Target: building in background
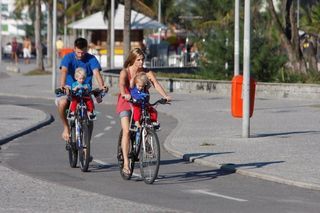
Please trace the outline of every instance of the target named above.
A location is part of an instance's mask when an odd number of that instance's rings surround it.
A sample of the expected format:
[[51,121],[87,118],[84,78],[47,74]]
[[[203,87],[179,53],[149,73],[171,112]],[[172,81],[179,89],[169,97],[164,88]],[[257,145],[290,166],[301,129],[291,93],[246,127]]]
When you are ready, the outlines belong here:
[[21,17],[19,20],[14,13],[15,5],[16,0],[1,0],[1,10],[2,40],[2,46],[8,42],[10,42],[12,37],[17,37],[18,41],[22,41],[22,37],[26,35],[26,26],[32,24],[31,20],[29,16],[27,8],[22,12]]

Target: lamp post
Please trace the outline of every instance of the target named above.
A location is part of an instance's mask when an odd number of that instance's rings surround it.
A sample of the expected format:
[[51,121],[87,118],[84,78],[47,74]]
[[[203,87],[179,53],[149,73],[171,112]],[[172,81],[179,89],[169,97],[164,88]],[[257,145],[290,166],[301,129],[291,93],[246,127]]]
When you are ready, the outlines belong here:
[[[161,23],[161,0],[158,0],[158,22]],[[160,43],[161,37],[161,28],[162,27],[158,28],[158,45]]]
[[111,15],[110,19],[111,23],[110,25],[111,27],[110,31],[111,29],[110,38],[110,67],[111,69],[114,68],[114,42],[115,38],[114,31],[114,22],[115,6],[115,0],[111,0]]
[[53,0],[53,38],[52,47],[53,52],[52,57],[52,90],[54,91],[56,87],[56,62],[57,64],[56,57],[56,40],[57,22],[57,0]]
[[243,109],[242,128],[242,137],[247,138],[249,138],[250,134],[250,119],[249,115],[250,105],[250,56],[250,0],[245,0],[245,6],[244,27],[244,45],[243,50],[244,48],[243,57],[243,85],[242,89],[243,99]]
[[234,35],[234,76],[239,75],[239,42],[240,44],[239,39],[239,7],[240,3],[238,2],[241,0],[235,0],[235,18]]
[[2,64],[2,0],[0,0],[0,64]]

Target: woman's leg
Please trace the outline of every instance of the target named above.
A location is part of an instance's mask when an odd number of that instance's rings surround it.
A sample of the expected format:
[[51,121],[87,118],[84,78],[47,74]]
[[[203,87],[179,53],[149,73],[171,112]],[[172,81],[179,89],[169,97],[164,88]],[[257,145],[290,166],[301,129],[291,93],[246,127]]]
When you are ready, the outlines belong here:
[[121,125],[123,134],[122,135],[122,139],[121,144],[123,156],[124,164],[123,168],[125,169],[123,170],[129,171],[129,161],[128,157],[129,147],[129,141],[130,137],[129,126],[130,122],[129,117],[126,116],[121,118]]

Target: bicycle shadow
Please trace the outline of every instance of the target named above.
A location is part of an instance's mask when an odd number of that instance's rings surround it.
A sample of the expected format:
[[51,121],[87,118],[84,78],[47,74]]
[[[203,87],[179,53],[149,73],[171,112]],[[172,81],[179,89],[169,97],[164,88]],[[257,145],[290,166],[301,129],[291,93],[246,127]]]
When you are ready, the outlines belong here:
[[[286,161],[271,161],[246,163],[242,164],[237,164],[229,163],[221,165],[216,165],[219,167],[212,169],[200,170],[196,170],[196,166],[192,170],[188,169],[188,164],[192,165],[195,160],[198,159],[205,158],[203,157],[219,154],[227,154],[231,152],[226,152],[224,153],[198,153],[186,154],[183,159],[177,159],[161,161],[161,165],[163,166],[171,164],[178,164],[181,166],[177,168],[184,171],[164,172],[159,173],[157,181],[157,184],[161,184],[165,185],[170,184],[175,184],[197,182],[209,181],[211,180],[236,173],[238,169],[242,168],[245,169],[252,169],[264,167],[268,166],[272,164],[284,163]],[[208,168],[210,164],[208,161]],[[184,167],[181,165],[185,165]],[[183,167],[183,169],[180,168]]]

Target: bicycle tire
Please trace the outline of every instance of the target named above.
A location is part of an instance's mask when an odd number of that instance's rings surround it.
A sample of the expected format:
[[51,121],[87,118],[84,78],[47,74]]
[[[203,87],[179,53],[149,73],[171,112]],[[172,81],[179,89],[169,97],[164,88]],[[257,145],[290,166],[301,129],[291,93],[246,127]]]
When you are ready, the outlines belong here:
[[153,184],[156,179],[157,178],[160,165],[160,146],[158,137],[156,133],[153,129],[146,129],[142,131],[142,143],[140,147],[140,152],[139,156],[140,164],[140,170],[143,181],[148,184]]
[[120,174],[121,176],[124,180],[130,180],[132,176],[134,168],[135,161],[131,151],[132,149],[132,142],[130,138],[129,147],[129,153],[128,158],[129,156],[129,162],[130,172],[129,174],[125,174],[123,171],[123,166],[124,162],[123,159],[123,155],[121,143],[122,139],[122,133],[123,131],[121,129],[119,136],[117,149],[117,153],[118,165],[120,170]]
[[82,172],[87,172],[89,167],[90,159],[90,149],[89,130],[88,121],[83,121],[81,125],[81,132],[80,136],[82,145],[82,147],[80,147],[78,151],[79,153],[79,162],[80,168]]
[[68,151],[69,163],[71,168],[76,168],[78,159],[78,151],[76,147],[76,131],[75,124],[70,122],[69,124],[70,128],[70,136],[71,134],[70,141],[70,149]]

